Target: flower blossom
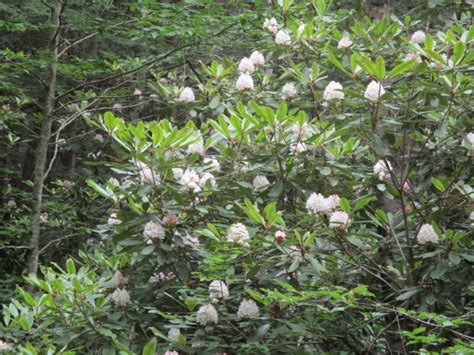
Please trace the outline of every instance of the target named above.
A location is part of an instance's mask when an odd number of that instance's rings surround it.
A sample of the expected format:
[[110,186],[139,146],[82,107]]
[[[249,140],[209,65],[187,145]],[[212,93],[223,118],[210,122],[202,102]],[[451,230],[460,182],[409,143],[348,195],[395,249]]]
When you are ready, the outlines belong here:
[[243,58],[242,58],[238,66],[238,71],[241,73],[252,74],[255,70],[254,62],[249,58],[245,57]]
[[150,222],[146,223],[143,231],[143,235],[148,242],[152,242],[158,240],[163,240],[165,237],[165,230],[160,224],[153,221],[148,221]]
[[301,36],[305,30],[306,27],[304,23],[302,25],[301,23],[297,29],[297,32],[298,36]]
[[189,87],[185,87],[181,92],[180,97],[179,95],[178,101],[183,102],[191,102],[195,101],[195,96],[193,90]]
[[185,171],[181,168],[172,168],[173,175],[176,180],[179,180],[182,176],[184,172]]
[[112,278],[112,280],[116,288],[122,288],[123,286],[127,281],[127,277],[124,276],[120,271],[121,270],[117,270]]
[[201,154],[199,155],[204,155],[205,151],[205,149],[204,144],[202,139],[201,139],[196,142],[189,145],[186,153],[189,155],[196,153]]
[[342,86],[339,82],[331,81],[326,87],[323,94],[323,98],[328,101],[330,100],[337,99],[342,99],[344,98],[344,94],[342,91]]
[[7,203],[7,207],[12,208],[12,209],[17,208],[17,204],[15,200],[11,199],[13,200],[9,200]]
[[12,344],[2,340],[0,340],[0,352],[4,352],[11,351],[13,349],[13,345]]
[[219,298],[226,299],[229,297],[229,291],[227,286],[226,283],[220,280],[213,280],[209,286],[209,297],[214,300]]
[[105,139],[104,138],[102,134],[98,133],[94,136],[94,138],[93,139],[98,142],[101,143],[103,143]]
[[262,190],[268,187],[270,184],[269,180],[263,175],[258,175],[254,178],[253,183],[254,189],[258,190]]
[[318,193],[319,194],[313,193],[312,193],[308,199],[306,203],[306,207],[312,214],[316,214],[320,212],[326,212],[331,210],[332,208],[332,202],[324,197],[322,194]]
[[200,178],[199,182],[199,186],[202,188],[208,183],[213,187],[215,187],[216,183],[216,181],[214,175],[209,172],[205,172]]
[[378,101],[378,100],[381,96],[385,94],[385,92],[384,88],[381,83],[375,81],[371,81],[367,87],[367,88],[364,95],[365,98],[371,101]]
[[349,224],[350,220],[348,214],[345,212],[337,211],[333,213],[330,215],[329,226],[332,228],[336,228],[341,230],[345,230]]
[[391,178],[390,177],[390,171],[392,171],[392,167],[389,161],[387,161],[388,165],[388,167],[383,160],[380,160],[374,165],[373,170],[375,174],[377,174],[380,181],[386,181]]
[[246,246],[247,244],[248,246],[247,240],[249,240],[250,236],[246,226],[244,224],[240,223],[236,223],[231,225],[228,232],[226,237],[227,241],[232,242]]
[[411,42],[419,44],[422,44],[424,41],[426,36],[424,32],[422,31],[418,31],[414,32],[411,38]]
[[258,315],[259,311],[259,308],[256,303],[252,300],[243,300],[239,306],[238,310],[237,315],[242,318],[252,318]]
[[418,64],[422,63],[422,60],[419,54],[417,53],[409,53],[405,56],[404,60],[405,62],[413,60],[414,61]]
[[167,350],[164,354],[165,355],[178,355],[180,354],[176,351],[171,350]]
[[292,130],[294,135],[296,139],[301,139],[304,137],[308,130],[308,124],[305,122],[301,125],[297,123],[292,126]]
[[174,328],[170,328],[168,332],[168,338],[174,342],[177,342],[179,337],[181,333],[179,328],[172,327]]
[[263,55],[263,54],[256,50],[257,51],[252,52],[252,53],[249,58],[253,62],[254,66],[263,66],[265,63],[265,59]]
[[345,49],[349,48],[352,44],[353,43],[348,36],[344,35],[339,41],[338,44],[338,48],[341,49]]
[[275,239],[277,243],[278,244],[282,244],[284,241],[286,237],[286,233],[284,231],[278,230],[277,230],[274,235]]
[[283,86],[281,91],[282,93],[282,98],[286,100],[294,97],[297,95],[297,90],[295,86],[291,83],[288,83]]
[[328,205],[331,210],[335,210],[339,205],[340,199],[339,195],[335,194],[331,194],[326,200]]
[[130,302],[130,296],[128,292],[125,288],[118,288],[113,292],[112,297],[113,300],[117,306],[123,307],[128,303]]
[[289,34],[286,30],[279,30],[275,37],[275,42],[280,45],[288,46],[291,45],[291,38]]
[[180,183],[183,187],[183,191],[184,190],[188,192],[197,193],[201,191],[200,184],[201,183],[200,178],[198,174],[195,170],[191,169],[186,169],[186,170],[182,175],[179,181],[179,185]]
[[116,213],[112,213],[108,219],[107,224],[112,225],[117,225],[122,223],[122,221],[121,220],[117,218],[117,214]]
[[251,76],[247,74],[241,74],[238,78],[236,82],[236,86],[238,90],[243,91],[247,90],[251,90],[254,88],[254,84],[253,80]]
[[431,243],[436,244],[440,241],[432,225],[428,224],[423,224],[420,229],[416,237],[419,244],[423,245],[424,244]]
[[263,27],[273,34],[276,34],[278,30],[277,27],[277,22],[275,18],[270,18],[272,19],[265,19],[264,22]]
[[203,163],[203,164],[209,172],[210,171],[219,171],[220,169],[220,164],[218,160],[217,159],[209,158],[204,158]]
[[155,177],[152,169],[147,165],[139,161],[138,160],[136,164],[138,168],[138,173],[139,179],[141,184],[145,184],[154,182],[155,181]]
[[133,93],[134,96],[137,96],[141,97],[142,95],[142,91],[140,89],[136,88],[135,89]]
[[218,315],[217,311],[213,305],[209,304],[200,307],[197,313],[196,317],[196,321],[202,325],[206,325],[210,323],[218,323]]

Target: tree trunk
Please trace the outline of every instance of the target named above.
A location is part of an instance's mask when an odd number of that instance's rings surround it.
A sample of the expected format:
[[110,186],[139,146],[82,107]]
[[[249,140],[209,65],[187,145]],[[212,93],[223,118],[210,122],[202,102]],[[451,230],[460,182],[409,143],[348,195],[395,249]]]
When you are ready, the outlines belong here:
[[42,206],[43,189],[45,169],[47,159],[48,145],[51,137],[52,119],[52,115],[55,104],[55,95],[57,71],[58,50],[60,23],[60,18],[64,0],[55,0],[53,7],[51,9],[51,16],[49,20],[51,27],[48,40],[48,49],[50,53],[48,68],[48,86],[45,97],[45,106],[38,145],[36,153],[36,158],[33,176],[34,180],[33,193],[33,204],[31,226],[32,234],[30,244],[30,253],[27,268],[28,274],[36,274],[38,268],[39,250],[40,228],[40,218]]

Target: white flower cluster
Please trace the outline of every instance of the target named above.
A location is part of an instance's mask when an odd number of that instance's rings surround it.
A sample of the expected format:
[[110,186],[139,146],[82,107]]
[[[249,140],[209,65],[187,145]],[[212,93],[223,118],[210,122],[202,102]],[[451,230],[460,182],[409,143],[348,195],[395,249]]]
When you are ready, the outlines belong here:
[[423,61],[418,53],[409,53],[405,56],[404,60],[405,62],[413,60],[414,61],[418,64],[419,64]]
[[229,291],[227,286],[225,282],[220,280],[213,280],[209,286],[209,296],[211,300],[223,299],[227,299],[229,296]]
[[265,64],[265,59],[263,55],[263,54],[256,50],[255,50],[249,57],[255,67],[262,66]]
[[155,241],[163,240],[165,237],[165,230],[160,224],[153,221],[149,221],[145,226],[144,228],[143,235],[149,244]]
[[282,99],[287,100],[292,98],[296,96],[297,94],[297,90],[293,83],[286,83],[282,88],[281,93],[282,91]]
[[164,354],[165,355],[178,355],[180,354],[176,351],[171,350],[167,350]]
[[259,311],[259,308],[256,303],[252,300],[243,300],[240,304],[238,310],[237,315],[242,318],[248,318],[246,319],[252,318],[258,315]]
[[381,83],[375,81],[371,81],[368,85],[364,94],[365,98],[371,101],[378,101],[381,96],[385,94],[385,90]]
[[190,155],[196,153],[197,153],[200,155],[204,155],[205,151],[204,143],[202,139],[200,139],[194,143],[190,144],[187,149],[187,154]]
[[179,328],[172,327],[174,328],[170,328],[168,332],[168,338],[174,342],[177,342],[179,337],[181,333]]
[[420,229],[417,235],[417,239],[418,243],[423,245],[424,244],[431,243],[436,244],[440,241],[432,225],[428,224],[423,224]]
[[294,124],[292,127],[292,131],[295,137],[295,139],[299,140],[304,138],[304,137],[308,131],[308,125],[305,121],[303,124]]
[[136,164],[139,170],[138,171],[139,179],[141,184],[147,184],[155,182],[155,177],[156,177],[152,169],[147,165],[139,161],[138,160]]
[[269,180],[263,175],[257,175],[254,179],[253,181],[253,185],[255,190],[263,190],[267,188],[270,184]]
[[426,37],[426,36],[424,32],[419,30],[419,31],[414,32],[411,38],[411,42],[419,44],[422,44],[424,41]]
[[345,49],[349,48],[352,44],[352,42],[348,36],[344,35],[340,40],[338,43],[338,48],[341,49]]
[[326,87],[323,94],[323,98],[328,101],[336,99],[342,99],[344,98],[344,94],[342,91],[343,88],[341,84],[337,82],[333,81],[331,81]]
[[118,225],[122,223],[122,221],[121,220],[117,218],[117,214],[116,213],[112,213],[108,219],[107,224],[112,225]]
[[123,288],[118,288],[113,292],[112,296],[111,296],[116,305],[120,307],[124,307],[126,304],[130,302],[130,296],[127,290]]
[[306,27],[304,23],[303,23],[299,25],[297,29],[297,35],[300,36],[302,35],[305,30]]
[[195,96],[193,90],[189,87],[185,87],[181,92],[180,97],[179,95],[178,101],[183,102],[191,102],[195,101]]
[[273,34],[276,34],[278,30],[277,26],[278,26],[277,20],[274,18],[270,18],[272,19],[265,19],[264,21],[263,28],[266,29]]
[[127,281],[127,277],[124,276],[120,271],[121,270],[117,270],[112,278],[112,282],[113,282],[115,287],[117,288],[121,288]]
[[287,30],[279,30],[275,36],[275,42],[280,45],[285,46],[290,46],[291,44],[291,38]]
[[471,132],[466,135],[466,138],[469,146],[468,147],[468,151],[467,155],[470,156],[474,156],[474,132]]
[[322,194],[318,193],[312,193],[308,199],[306,203],[306,207],[310,213],[315,214],[322,212],[328,212],[334,210],[338,207],[341,198],[337,195],[332,195],[327,198],[325,198]]
[[0,340],[0,352],[4,352],[11,351],[13,349],[13,345],[9,343],[2,340]]
[[179,179],[179,184],[182,185],[182,189],[187,192],[196,193],[200,192],[208,183],[213,187],[216,185],[216,181],[214,175],[209,172],[206,172],[200,176],[195,170],[191,169],[186,169],[186,171],[182,172],[182,169],[174,168],[173,170],[175,177]]
[[220,164],[218,160],[216,159],[211,158],[207,157],[208,158],[204,158],[203,163],[204,167],[208,170],[211,171],[220,171]]
[[254,83],[252,77],[249,75],[244,73],[239,76],[236,82],[236,86],[239,91],[252,90],[254,87]]
[[197,313],[196,317],[196,321],[202,325],[206,325],[210,323],[214,323],[217,324],[219,319],[217,311],[213,305],[209,304],[200,307]]
[[238,71],[241,73],[251,74],[255,71],[255,67],[253,61],[249,58],[246,57],[242,58],[238,66]]
[[[287,46],[291,45],[291,38],[288,31],[286,30],[278,30],[278,24],[275,18],[270,18],[272,19],[265,19],[264,21],[263,28],[266,29],[275,36],[275,42],[280,45]],[[304,24],[300,25],[297,31],[300,36],[304,30]]]
[[226,237],[227,241],[235,243],[246,246],[248,245],[247,240],[249,240],[250,236],[246,226],[244,224],[240,223],[235,223],[230,226]]
[[236,82],[236,86],[239,91],[252,90],[254,87],[254,82],[251,76],[251,74],[255,71],[256,67],[265,65],[265,60],[263,54],[258,51],[253,51],[249,58],[246,57],[242,58],[238,66],[238,71],[239,69],[240,75]]
[[349,216],[346,212],[340,211],[336,211],[331,214],[329,222],[329,226],[332,228],[336,228],[342,230],[344,230],[349,226],[350,222]]
[[378,175],[378,179],[381,181],[386,181],[390,179],[390,171],[392,171],[392,167],[389,161],[387,161],[388,165],[388,167],[383,160],[379,160],[374,166],[373,169],[374,173]]

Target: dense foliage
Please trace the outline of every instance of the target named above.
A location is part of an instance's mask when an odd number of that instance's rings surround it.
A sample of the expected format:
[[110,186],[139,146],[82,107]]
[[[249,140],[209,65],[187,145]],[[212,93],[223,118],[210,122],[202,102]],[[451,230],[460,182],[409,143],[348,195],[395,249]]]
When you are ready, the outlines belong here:
[[[466,354],[473,351],[473,172],[474,140],[472,113],[474,27],[469,22],[472,6],[430,0],[418,9],[407,7],[373,20],[363,15],[361,2],[302,1],[248,2],[186,1],[176,3],[145,1],[129,3],[71,1],[62,8],[61,38],[75,38],[61,44],[56,62],[38,43],[21,43],[1,51],[7,67],[1,87],[5,101],[2,119],[2,169],[7,177],[2,184],[2,218],[5,222],[0,245],[6,291],[0,296],[3,303],[0,349],[26,354],[54,353],[153,354],[321,353],[328,352],[371,353],[441,352]],[[30,164],[39,130],[37,124],[53,118],[41,214],[39,256],[41,269],[26,276],[31,221],[28,186],[37,186]],[[48,8],[32,1],[27,19],[1,21],[10,34],[54,29],[45,18]],[[43,110],[43,92],[30,82],[32,77],[51,88],[51,76],[43,76],[39,71],[58,63],[53,114]],[[16,19],[25,16],[7,1],[2,9]],[[23,175],[14,173],[20,156],[25,160]]]

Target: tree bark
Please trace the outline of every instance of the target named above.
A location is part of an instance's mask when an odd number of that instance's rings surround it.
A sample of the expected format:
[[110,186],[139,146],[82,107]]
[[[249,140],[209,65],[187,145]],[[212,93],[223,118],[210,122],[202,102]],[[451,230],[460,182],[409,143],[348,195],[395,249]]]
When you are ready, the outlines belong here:
[[40,230],[40,229],[44,179],[45,168],[47,159],[48,145],[51,137],[52,119],[52,115],[55,105],[55,92],[56,88],[58,51],[60,23],[60,19],[63,8],[63,0],[55,0],[51,10],[51,15],[49,20],[50,28],[48,40],[48,49],[50,53],[48,68],[48,86],[45,97],[45,103],[41,128],[36,154],[36,158],[33,175],[34,180],[33,191],[33,204],[31,224],[31,228],[30,253],[27,268],[28,274],[36,274],[38,269]]

